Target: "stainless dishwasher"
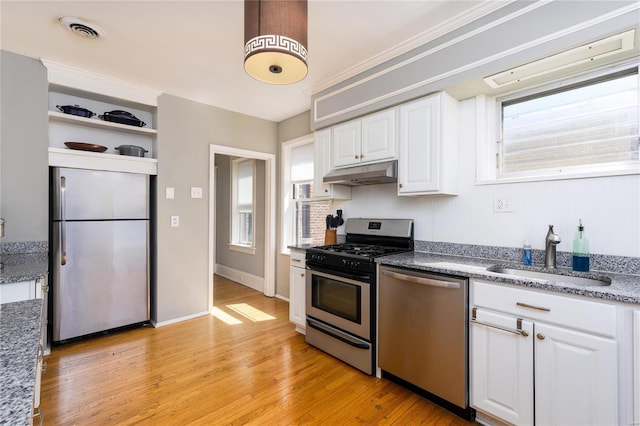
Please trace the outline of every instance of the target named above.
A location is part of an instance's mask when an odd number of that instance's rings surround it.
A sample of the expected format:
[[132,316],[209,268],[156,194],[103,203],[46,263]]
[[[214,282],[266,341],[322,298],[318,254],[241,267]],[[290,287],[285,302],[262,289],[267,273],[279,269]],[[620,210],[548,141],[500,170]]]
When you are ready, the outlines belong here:
[[379,266],[379,366],[383,371],[383,376],[392,376],[426,391],[428,397],[435,396],[434,400],[462,417],[474,418],[474,410],[469,407],[468,386],[468,280],[462,278],[384,266]]

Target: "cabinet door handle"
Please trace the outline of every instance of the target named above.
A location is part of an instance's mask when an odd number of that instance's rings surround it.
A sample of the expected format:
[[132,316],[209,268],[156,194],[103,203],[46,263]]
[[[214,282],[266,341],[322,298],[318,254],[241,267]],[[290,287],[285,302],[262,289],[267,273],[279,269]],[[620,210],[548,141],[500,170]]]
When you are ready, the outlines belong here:
[[527,308],[534,309],[547,312],[551,312],[549,308],[541,307],[536,306],[520,302],[516,302],[516,305],[519,306]]
[[537,333],[537,335],[536,335],[539,340],[543,340],[545,339],[545,335],[541,333]]
[[304,278],[306,276],[304,275],[306,274],[302,273],[299,275]]
[[360,158],[359,157],[357,154],[353,157],[356,159]]
[[399,185],[399,188],[403,188],[403,184],[401,182]]

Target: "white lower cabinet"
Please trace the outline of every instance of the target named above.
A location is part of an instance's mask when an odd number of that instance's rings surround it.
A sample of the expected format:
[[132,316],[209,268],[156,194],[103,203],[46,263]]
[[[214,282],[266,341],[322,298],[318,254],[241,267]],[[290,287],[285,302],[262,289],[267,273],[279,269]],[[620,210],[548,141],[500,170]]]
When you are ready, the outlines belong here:
[[[471,293],[470,354],[470,403],[476,410],[502,422],[519,425],[618,425],[618,358],[615,331],[616,309],[613,305],[521,289],[472,280]],[[564,318],[572,318],[568,327],[564,322]]]
[[638,310],[633,312],[632,316],[633,326],[632,324],[633,335],[632,339],[633,343],[632,351],[633,357],[633,400],[633,423],[640,425],[640,310]]
[[618,408],[617,400],[617,341],[550,325],[535,323],[535,414],[536,424],[543,425],[616,425]]
[[533,323],[529,321],[522,321],[519,330],[517,318],[490,311],[475,310],[475,320],[471,324],[470,331],[473,347],[471,359],[471,368],[472,376],[470,393],[472,407],[490,414],[506,422],[514,424],[533,424],[533,400],[534,396],[533,375]]
[[305,261],[305,250],[300,250],[292,249],[290,260],[290,284],[289,307],[289,320],[295,325],[296,329],[299,333],[305,334],[306,326],[305,293],[305,282],[306,278]]

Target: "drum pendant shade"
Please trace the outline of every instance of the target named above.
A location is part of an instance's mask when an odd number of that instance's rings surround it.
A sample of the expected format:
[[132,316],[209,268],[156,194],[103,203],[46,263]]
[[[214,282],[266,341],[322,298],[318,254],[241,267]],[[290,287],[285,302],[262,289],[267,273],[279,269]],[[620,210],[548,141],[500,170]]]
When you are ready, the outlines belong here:
[[288,84],[300,81],[307,75],[307,0],[244,0],[244,13],[245,55],[244,64],[245,70],[251,77],[264,82],[274,84]]

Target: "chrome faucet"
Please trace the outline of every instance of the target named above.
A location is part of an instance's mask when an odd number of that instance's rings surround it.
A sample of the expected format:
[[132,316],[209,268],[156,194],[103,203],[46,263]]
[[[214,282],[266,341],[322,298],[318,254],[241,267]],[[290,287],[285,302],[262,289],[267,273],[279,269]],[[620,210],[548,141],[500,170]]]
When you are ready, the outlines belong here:
[[559,235],[555,234],[553,229],[553,225],[549,225],[549,228],[545,240],[545,259],[544,266],[548,268],[556,268],[556,245],[561,242]]

